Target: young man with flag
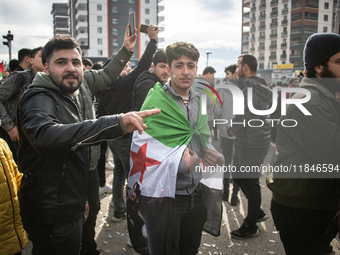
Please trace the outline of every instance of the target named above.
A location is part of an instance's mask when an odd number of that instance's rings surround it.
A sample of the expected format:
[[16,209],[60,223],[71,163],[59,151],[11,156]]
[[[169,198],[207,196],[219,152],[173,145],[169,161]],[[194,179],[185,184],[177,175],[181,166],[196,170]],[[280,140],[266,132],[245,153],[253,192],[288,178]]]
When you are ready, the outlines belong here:
[[[145,100],[141,110],[156,106],[162,110],[159,117],[149,119],[148,131],[142,134],[134,133],[131,148],[130,170],[128,188],[132,190],[129,195],[128,204],[128,213],[136,201],[132,192],[137,182],[141,195],[138,199],[139,207],[138,214],[145,224],[144,231],[134,230],[137,221],[128,216],[128,225],[131,241],[136,251],[141,252],[146,244],[150,254],[197,254],[201,239],[202,228],[215,235],[219,235],[220,218],[215,216],[215,225],[210,223],[206,222],[210,215],[207,209],[216,208],[221,215],[221,193],[223,172],[220,179],[214,179],[218,184],[213,183],[214,191],[209,190],[207,183],[203,179],[200,166],[221,166],[224,161],[223,156],[214,149],[208,140],[211,135],[206,116],[201,114],[199,94],[191,87],[196,78],[199,53],[193,44],[183,42],[177,42],[165,48],[168,61],[168,70],[171,80],[162,87],[159,83],[151,90]],[[219,202],[209,198],[211,204],[207,205],[204,199],[208,196],[202,192],[213,194],[219,198]],[[147,239],[147,244],[136,243],[142,232]]]

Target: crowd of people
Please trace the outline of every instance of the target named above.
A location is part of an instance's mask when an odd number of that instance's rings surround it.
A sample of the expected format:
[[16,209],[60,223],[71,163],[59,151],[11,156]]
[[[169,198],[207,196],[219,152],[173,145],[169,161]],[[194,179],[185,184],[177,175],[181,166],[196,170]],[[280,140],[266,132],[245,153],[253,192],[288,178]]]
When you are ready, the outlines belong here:
[[[332,251],[331,242],[338,232],[338,222],[340,179],[327,177],[327,171],[340,168],[340,109],[338,95],[340,88],[340,36],[332,33],[314,34],[307,39],[304,51],[304,77],[291,78],[288,84],[277,84],[277,87],[302,88],[306,93],[293,91],[278,95],[278,108],[267,114],[256,114],[253,110],[268,112],[276,95],[266,81],[257,75],[257,58],[250,54],[243,54],[224,70],[226,74],[223,84],[229,87],[218,89],[219,100],[203,87],[214,88],[216,69],[207,65],[201,76],[197,74],[200,53],[192,43],[176,42],[157,52],[157,28],[151,24],[147,32],[150,40],[137,66],[132,70],[130,61],[136,41],[136,31],[131,36],[127,25],[123,47],[102,65],[82,57],[81,49],[73,37],[55,36],[42,47],[18,51],[18,60],[11,60],[8,69],[9,74],[0,84],[1,149],[0,210],[4,216],[0,219],[0,254],[21,254],[27,243],[27,238],[33,242],[32,254],[99,254],[95,237],[95,227],[100,205],[100,193],[112,193],[113,223],[127,219],[131,238],[128,243],[142,254],[197,254],[201,243],[202,231],[211,217],[206,201],[207,187],[201,172],[196,167],[234,166],[237,171],[224,173],[223,178],[219,179],[221,187],[216,205],[228,200],[232,206],[238,206],[240,189],[248,200],[247,214],[242,225],[230,233],[232,238],[241,239],[255,237],[260,234],[257,223],[265,221],[272,215],[286,254],[320,254]],[[261,168],[270,146],[274,143],[276,150],[271,162],[272,166],[303,166],[310,169],[318,165],[326,165],[325,174],[320,178],[307,178],[301,171],[288,178],[283,172],[273,172],[267,178],[267,186],[272,192],[271,215],[267,215],[261,208],[260,172],[243,174],[239,171],[242,167],[253,166]],[[112,151],[114,166],[112,188],[105,180],[105,169],[108,163],[108,150]],[[236,98],[232,87],[241,91],[245,102],[243,114],[234,114]],[[254,119],[261,121],[263,125],[215,125],[215,118],[245,124]],[[160,194],[173,186],[173,196],[170,203],[165,203]],[[296,100],[305,98],[309,94],[311,99],[302,105],[310,114],[304,114]],[[283,116],[281,104],[282,96],[292,100]],[[219,153],[212,145],[212,139],[219,139],[223,153]],[[160,175],[172,176],[175,182],[169,184],[155,176]],[[133,175],[134,180],[125,197],[125,182]],[[279,124],[292,119],[299,123],[293,128]],[[156,216],[154,209],[170,212],[170,217]],[[178,121],[180,128],[176,130],[167,120]],[[155,182],[161,190],[149,191]],[[206,115],[202,109],[202,99],[206,100]],[[164,153],[166,157],[158,160],[157,153]],[[274,125],[269,119],[279,119]],[[139,228],[137,235],[131,231]],[[172,108],[171,113],[164,105]],[[156,168],[158,175],[152,175]]]

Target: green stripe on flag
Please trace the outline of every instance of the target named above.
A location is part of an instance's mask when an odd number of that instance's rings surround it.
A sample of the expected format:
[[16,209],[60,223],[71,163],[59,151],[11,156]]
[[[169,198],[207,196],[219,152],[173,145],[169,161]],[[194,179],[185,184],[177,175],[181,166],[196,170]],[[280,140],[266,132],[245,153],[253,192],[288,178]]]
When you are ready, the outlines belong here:
[[188,145],[193,135],[201,144],[206,149],[206,143],[211,135],[207,121],[208,115],[201,115],[201,108],[199,115],[198,120],[192,129],[183,111],[175,100],[168,95],[164,90],[161,84],[157,83],[154,88],[150,90],[145,100],[141,110],[148,110],[156,107],[160,109],[161,113],[147,118],[143,121],[147,126],[145,132],[165,145],[172,148],[183,145],[183,144]]

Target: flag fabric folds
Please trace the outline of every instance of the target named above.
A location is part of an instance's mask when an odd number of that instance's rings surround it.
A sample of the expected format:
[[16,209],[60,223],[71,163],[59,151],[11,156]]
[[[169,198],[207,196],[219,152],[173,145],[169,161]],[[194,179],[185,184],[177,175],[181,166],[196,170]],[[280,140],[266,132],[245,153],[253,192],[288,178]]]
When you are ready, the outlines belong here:
[[5,75],[5,70],[3,60],[0,65],[0,81]]
[[[191,126],[184,113],[176,101],[169,96],[164,90],[161,84],[157,83],[154,88],[150,90],[145,100],[141,110],[145,110],[152,109],[156,107],[162,110],[160,114],[148,117],[144,121],[148,128],[141,134],[136,131],[134,132],[131,146],[130,163],[130,171],[128,179],[128,190],[127,207],[128,227],[131,241],[136,251],[142,254],[165,254],[169,252],[171,237],[170,235],[172,202],[175,197],[177,170],[184,151],[191,139],[195,139],[205,148],[207,148],[207,143],[211,134],[207,121],[207,115],[201,115],[201,108],[198,119],[193,128]],[[219,225],[217,230],[207,231],[210,233],[219,235]],[[158,224],[149,224],[149,221],[153,221],[156,217]],[[221,182],[220,189],[222,188],[222,180],[215,179]],[[217,224],[210,224],[209,226],[213,225],[215,229]]]

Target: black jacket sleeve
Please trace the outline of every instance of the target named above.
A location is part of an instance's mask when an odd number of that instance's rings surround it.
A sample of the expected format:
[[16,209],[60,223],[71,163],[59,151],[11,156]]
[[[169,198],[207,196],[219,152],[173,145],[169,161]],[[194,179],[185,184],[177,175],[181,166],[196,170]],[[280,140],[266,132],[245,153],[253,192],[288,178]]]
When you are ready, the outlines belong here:
[[137,85],[134,92],[134,100],[133,105],[134,103],[133,110],[135,111],[139,111],[149,91],[149,90],[153,88],[157,82],[151,79],[145,79],[145,80],[141,82],[138,84]]

